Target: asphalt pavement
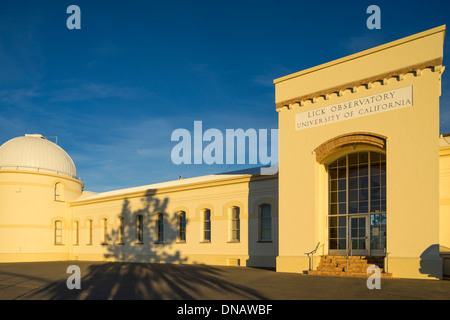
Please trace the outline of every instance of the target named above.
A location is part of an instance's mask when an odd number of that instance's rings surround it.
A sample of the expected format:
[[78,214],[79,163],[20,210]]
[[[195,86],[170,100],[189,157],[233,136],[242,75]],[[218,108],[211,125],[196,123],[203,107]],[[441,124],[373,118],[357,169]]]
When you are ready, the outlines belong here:
[[270,270],[242,267],[137,263],[68,261],[59,262],[0,263],[0,300],[180,300],[251,300],[255,301],[280,300],[450,300],[450,280],[381,279],[378,288],[368,289],[367,279],[315,276],[293,273],[280,273]]

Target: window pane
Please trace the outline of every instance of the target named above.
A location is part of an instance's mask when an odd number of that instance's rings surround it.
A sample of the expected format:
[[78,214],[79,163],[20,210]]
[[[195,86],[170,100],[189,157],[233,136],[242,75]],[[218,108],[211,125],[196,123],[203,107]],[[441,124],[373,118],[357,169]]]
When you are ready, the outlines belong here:
[[337,180],[331,180],[330,183],[330,191],[337,191]]
[[387,208],[386,210],[386,200],[384,199],[385,200],[381,200],[380,203],[381,203],[380,206],[380,211],[382,212],[386,212]]
[[384,174],[383,173],[380,177],[380,186],[386,186],[386,175]]
[[262,206],[261,207],[261,218],[270,218],[271,214],[271,206],[269,205],[264,205]]
[[329,237],[332,238],[337,238],[337,230],[339,229],[335,228],[330,228],[329,231]]
[[345,179],[346,177],[346,168],[344,167],[340,168],[338,170],[338,178],[341,179]]
[[371,186],[372,188],[376,187],[380,187],[380,184],[381,178],[378,174],[378,176],[371,176]]
[[337,179],[337,169],[329,169],[329,174],[331,179]]
[[157,241],[163,241],[164,237],[163,236],[164,229],[163,231],[163,214],[158,214],[157,227],[157,233],[158,231],[157,237]]
[[347,223],[346,222],[347,218],[344,216],[340,216],[339,219],[339,226],[342,227],[346,227]]
[[359,188],[368,188],[368,177],[362,177],[360,178],[359,179]]
[[261,239],[266,240],[270,240],[271,238],[271,231],[270,229],[266,230],[263,229],[261,232]]
[[209,221],[210,219],[210,210],[205,210],[204,213],[204,219],[205,221]]
[[381,191],[380,193],[380,188],[372,188],[371,191],[371,199],[374,200],[378,200],[380,199]]
[[344,238],[345,240],[346,236],[346,228],[344,227],[340,227],[339,230],[339,238]]
[[338,195],[337,197],[338,193],[336,192],[331,192],[330,197],[330,202],[333,203],[337,203],[338,201]]
[[261,213],[260,218],[260,229],[261,227],[260,234],[260,239],[263,240],[271,240],[271,206],[269,205],[262,205],[260,208]]
[[341,167],[345,167],[346,165],[346,158],[345,156],[341,158],[338,160],[338,166]]
[[359,213],[368,213],[368,201],[361,201],[359,204]]
[[179,240],[181,241],[185,241],[186,239],[186,229],[185,212],[183,211],[179,213],[179,227],[178,225],[179,231]]
[[337,227],[337,217],[330,217],[329,220],[329,227]]
[[359,168],[359,176],[367,176],[368,174],[368,165],[360,165]]
[[368,189],[360,189],[359,192],[359,200],[362,201],[368,200]]
[[336,204],[331,204],[330,207],[330,214],[334,215],[338,213],[337,210],[338,212],[338,205]]
[[349,205],[349,213],[351,214],[358,213],[358,202],[350,202]]
[[368,163],[368,153],[366,152],[363,152],[359,153],[359,162],[360,164],[367,163]]
[[352,154],[351,153],[348,157],[348,162],[349,166],[352,166],[357,164],[358,162],[358,154],[356,153]]
[[349,189],[352,190],[357,189],[358,187],[358,179],[356,178],[349,178]]
[[379,204],[381,204],[379,200],[372,200],[371,203],[371,212],[373,212],[380,211],[381,207],[381,205]]
[[232,210],[232,219],[239,219],[239,207],[234,207]]
[[372,163],[376,162],[380,162],[380,154],[378,153],[372,152],[370,153],[371,161]]
[[346,179],[345,177],[343,178],[338,180],[338,187],[339,191],[346,190]]
[[358,190],[350,190],[349,193],[349,199],[347,199],[351,202],[358,201],[358,192],[359,194]]
[[337,243],[337,239],[330,239],[329,242],[329,248],[332,249],[338,249]]

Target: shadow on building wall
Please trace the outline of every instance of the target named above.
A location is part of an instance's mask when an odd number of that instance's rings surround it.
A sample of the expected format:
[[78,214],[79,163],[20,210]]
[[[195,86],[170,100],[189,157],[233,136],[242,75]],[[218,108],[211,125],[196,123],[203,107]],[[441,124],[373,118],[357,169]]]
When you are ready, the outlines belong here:
[[[247,266],[254,267],[260,267],[273,270],[276,270],[276,258],[278,254],[278,174],[271,176],[263,176],[256,175],[251,178],[249,184],[248,207],[249,220],[248,227],[248,253],[249,257],[246,263]],[[271,216],[270,223],[270,237],[263,236],[263,222],[261,208],[265,205],[270,205],[270,212]],[[264,180],[259,180],[262,176]]]
[[[169,198],[160,199],[153,196],[154,190],[149,190],[145,196],[140,199],[141,204],[133,203],[127,199],[123,200],[121,213],[114,217],[116,220],[115,226],[108,234],[105,257],[109,261],[137,262],[154,263],[172,263],[177,264],[186,262],[186,258],[182,258],[179,250],[173,249],[174,245],[179,241],[178,226],[179,228],[179,216],[175,213],[171,213],[167,212],[167,207],[169,202]],[[162,230],[158,230],[158,215],[162,216]],[[119,219],[123,218],[123,224],[121,229]],[[188,224],[187,215],[185,224]],[[158,238],[158,232],[160,232],[160,238]]]
[[[278,225],[278,174],[268,175],[261,175],[261,167],[257,167],[223,173],[221,175],[252,174],[248,187],[247,209],[248,217],[248,224],[246,230],[241,230],[241,237],[245,237],[248,244],[248,260],[239,262],[241,266],[254,267],[276,270],[276,258],[278,255],[278,240],[279,236]],[[261,205],[270,205],[271,221],[271,237],[262,237]]]
[[442,279],[443,273],[443,262],[437,260],[441,259],[439,255],[439,244],[433,244],[426,249],[420,256],[420,266],[419,273],[428,275],[428,277]]
[[[214,299],[218,294],[240,299],[265,299],[262,295],[252,289],[240,284],[238,279],[231,281],[224,276],[227,271],[219,267],[200,265],[179,265],[188,262],[176,248],[179,237],[179,216],[175,213],[167,211],[169,198],[160,199],[153,196],[153,191],[149,190],[145,196],[138,200],[143,202],[139,205],[134,199],[124,199],[120,213],[110,219],[117,219],[107,236],[107,243],[103,244],[105,251],[105,259],[112,262],[95,262],[73,261],[67,262],[66,267],[70,265],[80,265],[81,271],[81,289],[68,290],[66,282],[59,281],[43,286],[33,293],[34,297],[48,297],[52,299],[202,299]],[[157,215],[162,213],[164,222],[163,241],[158,241]],[[120,231],[119,217],[123,217],[123,227]],[[139,230],[139,217],[142,217],[142,231]],[[66,269],[58,271],[66,273]],[[188,222],[186,215],[186,223],[188,229]],[[71,275],[67,273],[66,280]]]

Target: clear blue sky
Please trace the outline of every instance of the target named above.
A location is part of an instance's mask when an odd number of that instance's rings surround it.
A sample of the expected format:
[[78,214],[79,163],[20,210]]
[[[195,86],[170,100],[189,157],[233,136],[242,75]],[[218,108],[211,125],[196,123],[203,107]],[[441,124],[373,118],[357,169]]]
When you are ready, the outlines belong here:
[[[273,79],[445,24],[450,22],[450,1],[299,1],[199,0],[169,1],[101,1],[97,0],[11,1],[0,0],[0,144],[26,133],[40,133],[46,136],[58,136],[58,144],[66,150],[74,161],[87,190],[104,191],[176,179],[179,175],[189,177],[239,169],[243,166],[217,165],[174,165],[169,157],[176,142],[170,141],[171,133],[178,128],[193,129],[194,120],[203,120],[203,128],[234,129],[277,129],[277,114],[275,110]],[[443,77],[443,91],[441,99],[441,133],[450,132],[450,82],[446,71]],[[376,3],[381,9],[381,30],[370,30],[366,27],[367,7]],[[66,8],[73,3],[81,8],[81,30],[68,30]],[[449,65],[450,41],[446,38],[444,65]]]

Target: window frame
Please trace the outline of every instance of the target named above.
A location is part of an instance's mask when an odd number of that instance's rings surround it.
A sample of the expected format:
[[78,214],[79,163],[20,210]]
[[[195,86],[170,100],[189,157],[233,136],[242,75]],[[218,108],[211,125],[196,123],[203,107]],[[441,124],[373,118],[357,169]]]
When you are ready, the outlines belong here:
[[240,241],[240,212],[241,210],[239,206],[232,206],[230,209],[230,243],[239,243]]
[[[259,231],[259,242],[272,242],[273,237],[272,236],[272,209],[272,205],[268,203],[263,203],[258,206],[258,211]],[[263,208],[266,208],[264,207],[269,207],[268,217],[263,217]],[[269,230],[268,233],[270,234],[270,238],[263,238],[264,230]],[[263,228],[266,227],[265,222],[266,224],[268,220],[269,226],[269,227],[265,229]]]
[[88,241],[87,245],[93,245],[93,221],[92,219],[88,219],[87,221],[88,225]]
[[119,216],[118,219],[119,219],[118,236],[118,242],[115,244],[119,245],[123,245],[124,244],[124,240],[125,218],[124,216]]
[[102,220],[103,224],[102,226],[103,232],[102,239],[103,237],[101,244],[103,245],[107,245],[108,243],[108,218],[104,218]]
[[63,224],[62,220],[55,220],[54,225],[54,245],[64,245],[63,240]]
[[[386,153],[373,150],[364,150],[345,153],[326,165],[328,184],[327,226],[328,244],[328,250],[333,254],[343,254],[349,249],[350,241],[350,218],[366,217],[366,221],[379,221],[379,225],[366,224],[366,246],[365,250],[370,254],[380,254],[384,250],[371,245],[375,237],[379,247],[385,246],[386,240],[387,190],[387,160]],[[372,227],[377,227],[381,235],[376,237],[372,235]]]
[[[212,237],[211,230],[211,211],[209,208],[205,208],[202,212],[203,212],[203,237],[202,241],[205,242],[211,242],[211,235]],[[207,216],[208,214],[208,218],[207,220]],[[208,234],[209,236],[206,235]]]
[[61,182],[56,182],[54,188],[54,201],[63,202],[65,201],[65,190],[64,192],[65,187],[63,183]]
[[73,245],[78,246],[79,244],[79,222],[80,221],[76,220],[74,222],[73,220],[74,227],[75,237],[74,241],[75,240]]
[[137,215],[136,218],[136,240],[135,244],[142,244],[144,243],[143,238],[143,215]]
[[177,226],[177,243],[186,243],[187,239],[186,226],[186,212],[184,211],[178,211],[177,213],[178,217]]
[[156,218],[155,224],[156,232],[156,239],[154,243],[158,244],[159,243],[164,243],[164,214],[162,213],[157,213]]

